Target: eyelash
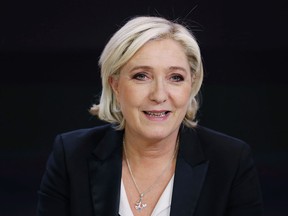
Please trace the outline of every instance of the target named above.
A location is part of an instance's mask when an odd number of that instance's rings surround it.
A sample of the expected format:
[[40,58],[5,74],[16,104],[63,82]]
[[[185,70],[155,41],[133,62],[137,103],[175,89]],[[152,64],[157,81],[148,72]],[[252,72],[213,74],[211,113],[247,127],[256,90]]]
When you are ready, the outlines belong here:
[[[146,73],[144,73],[140,72],[142,73],[137,73],[132,76],[132,79],[135,79],[141,81],[146,81],[144,80],[148,79],[148,77]],[[168,79],[171,80],[173,82],[179,82],[184,81],[184,77],[182,75],[178,74],[174,74]]]
[[137,73],[133,75],[132,78],[132,79],[141,80],[139,81],[144,80],[149,77],[144,73]]
[[179,74],[174,74],[176,75],[171,76],[171,79],[173,79],[173,81],[178,82],[184,81],[184,77],[183,76]]

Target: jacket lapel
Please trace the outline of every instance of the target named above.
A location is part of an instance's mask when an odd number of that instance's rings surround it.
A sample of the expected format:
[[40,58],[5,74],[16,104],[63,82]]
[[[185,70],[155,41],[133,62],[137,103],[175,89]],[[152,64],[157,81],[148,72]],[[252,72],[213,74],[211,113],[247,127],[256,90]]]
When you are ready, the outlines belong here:
[[[91,189],[91,193],[95,215],[99,216],[118,215],[119,209],[120,195],[122,168],[122,149],[123,131],[116,131],[112,129],[106,133],[94,151],[92,157],[88,159],[89,169],[89,174]],[[177,160],[174,182],[170,216],[191,216],[194,214],[200,194],[202,186],[204,182],[209,163],[205,158],[199,141],[196,132],[192,129],[184,128],[181,129],[179,150]]]
[[204,182],[209,162],[205,158],[199,141],[195,131],[193,129],[183,128],[182,129],[180,137],[180,142],[175,174],[173,191],[171,209],[170,216],[191,216],[194,214],[197,204],[198,199],[200,195],[201,189]]
[[122,169],[122,144],[123,132],[119,131],[109,130],[100,142],[94,151],[92,157],[88,160],[89,168],[91,192],[95,215],[99,216],[118,215],[119,210],[120,192]]

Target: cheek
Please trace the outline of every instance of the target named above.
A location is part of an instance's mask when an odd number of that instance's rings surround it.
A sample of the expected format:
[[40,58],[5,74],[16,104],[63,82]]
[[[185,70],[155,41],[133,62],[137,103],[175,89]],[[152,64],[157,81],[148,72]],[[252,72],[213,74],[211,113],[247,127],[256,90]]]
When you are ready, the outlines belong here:
[[140,102],[139,101],[143,100],[143,95],[144,91],[139,88],[136,88],[130,85],[123,85],[121,86],[120,86],[117,98],[118,102],[123,106],[128,105],[136,105]]
[[176,106],[180,108],[186,108],[184,109],[188,108],[188,106],[190,102],[191,93],[191,89],[189,86],[189,88],[187,87],[180,91],[175,92],[174,97],[173,95],[175,106]]

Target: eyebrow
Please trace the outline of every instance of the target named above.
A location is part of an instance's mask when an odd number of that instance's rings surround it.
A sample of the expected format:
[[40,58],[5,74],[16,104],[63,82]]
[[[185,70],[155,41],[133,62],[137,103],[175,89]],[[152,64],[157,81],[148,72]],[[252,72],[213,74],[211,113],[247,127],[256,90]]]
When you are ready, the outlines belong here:
[[176,70],[180,70],[184,72],[188,72],[187,71],[184,67],[176,66],[173,66],[169,67],[170,72],[171,71]]
[[[144,66],[138,66],[132,67],[130,71],[139,70],[137,69],[152,70],[153,68],[153,67],[142,65]],[[184,67],[176,66],[170,66],[168,69],[169,71],[180,70],[184,72],[188,72],[187,71]]]
[[129,70],[132,71],[140,69],[150,70],[153,69],[152,67],[148,66],[137,66],[133,67]]

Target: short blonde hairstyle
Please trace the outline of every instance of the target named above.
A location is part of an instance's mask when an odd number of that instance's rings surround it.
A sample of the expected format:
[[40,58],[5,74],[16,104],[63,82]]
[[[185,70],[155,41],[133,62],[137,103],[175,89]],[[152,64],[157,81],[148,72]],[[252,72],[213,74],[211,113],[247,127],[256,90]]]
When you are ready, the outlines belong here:
[[118,76],[121,69],[143,45],[152,40],[159,40],[168,38],[178,42],[183,47],[190,66],[192,79],[192,89],[189,106],[183,122],[187,127],[196,127],[197,121],[195,120],[199,105],[197,98],[203,79],[203,69],[200,49],[194,36],[188,28],[180,24],[175,21],[171,21],[164,18],[151,16],[141,16],[131,19],[111,37],[104,49],[99,60],[99,65],[101,69],[102,87],[102,92],[99,104],[94,104],[90,109],[90,113],[102,120],[117,125],[116,128],[120,130],[125,128],[125,120],[117,104],[116,98],[109,83],[109,78],[112,76]]

